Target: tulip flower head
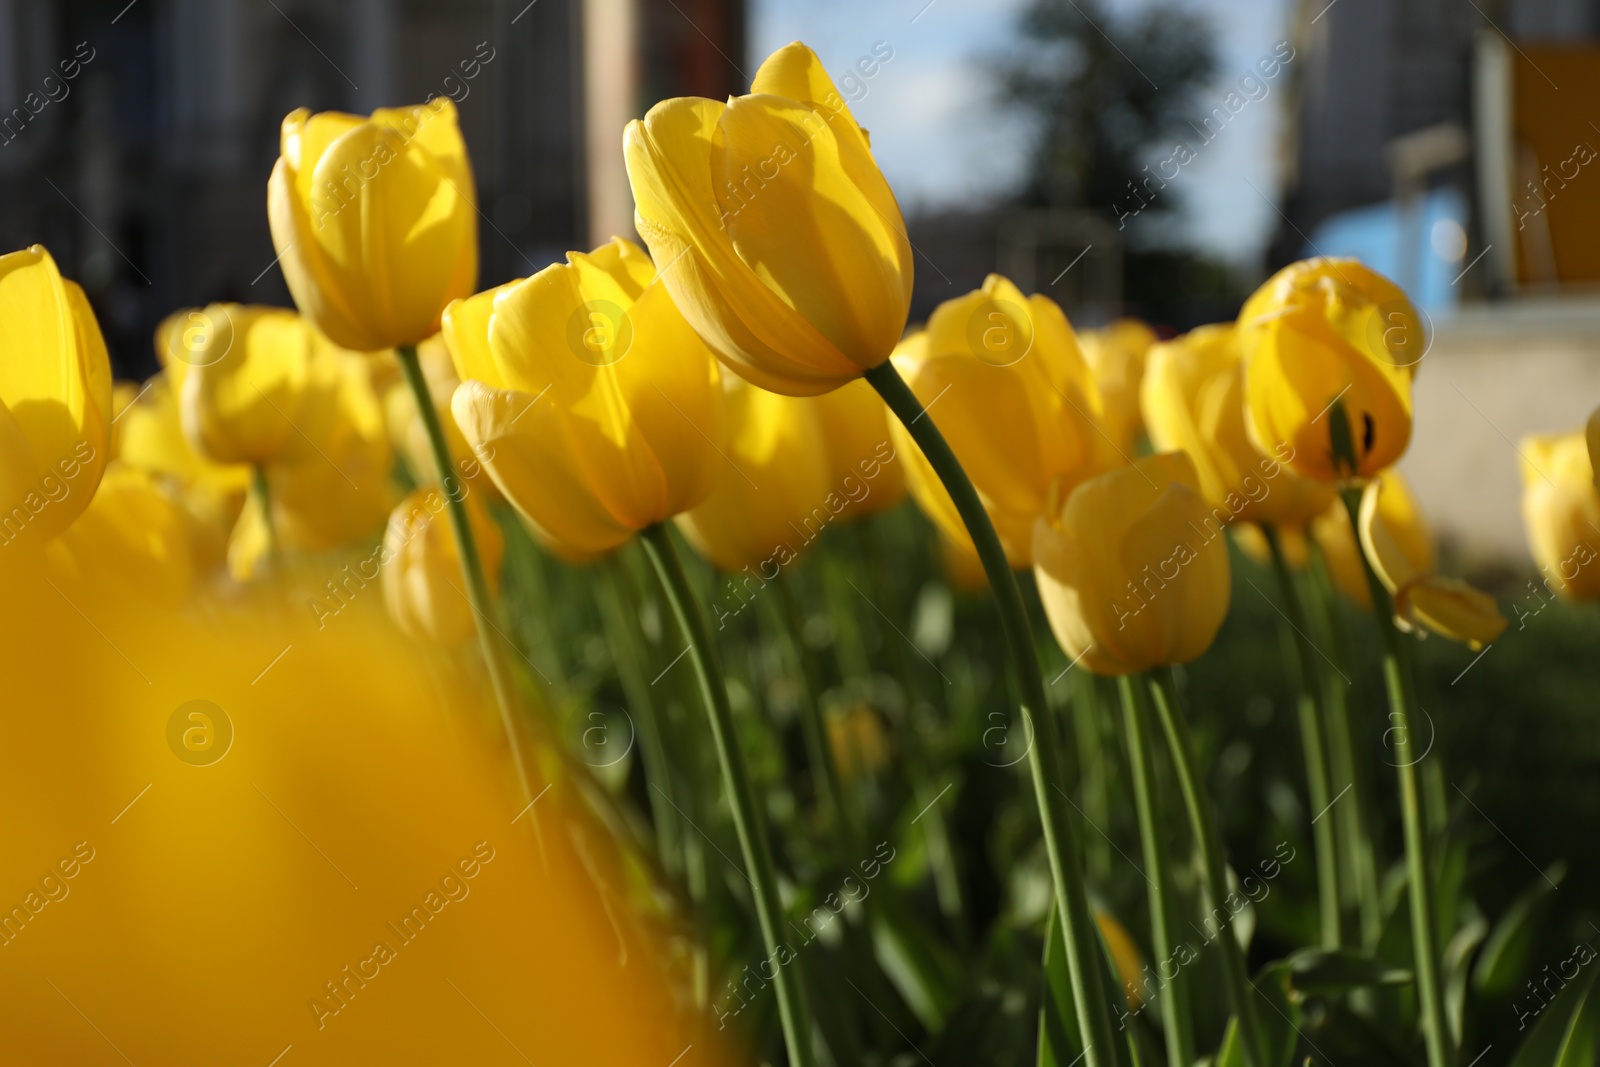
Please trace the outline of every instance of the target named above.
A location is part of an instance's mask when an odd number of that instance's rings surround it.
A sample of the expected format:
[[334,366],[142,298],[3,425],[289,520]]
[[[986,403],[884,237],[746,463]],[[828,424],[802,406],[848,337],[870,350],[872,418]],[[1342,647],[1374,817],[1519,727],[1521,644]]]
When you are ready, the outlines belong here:
[[1117,676],[1192,661],[1210,646],[1227,613],[1230,597],[1230,569],[1225,539],[1202,526],[1207,513],[1194,463],[1182,452],[1151,455],[1083,482],[1060,504],[1034,522],[1034,573],[1051,628],[1066,654],[1097,674]]
[[618,238],[591,253],[570,253],[567,262],[451,305],[444,315],[444,335],[461,382],[452,399],[452,413],[466,440],[506,499],[522,514],[541,543],[566,559],[591,559],[611,551],[645,527],[689,510],[709,496],[722,464],[724,402],[716,360],[673,303],[648,256],[631,243]]
[[636,225],[662,269],[664,283],[694,329],[730,368],[762,388],[791,395],[815,395],[835,389],[888,359],[904,329],[912,287],[912,255],[899,205],[872,156],[868,140],[812,50],[794,42],[771,55],[753,77],[751,94],[726,101],[679,97],[661,102],[626,128],[624,156],[636,203]]
[[112,410],[112,378],[107,349],[82,289],[61,276],[53,259],[41,245],[0,256],[0,319],[7,323],[7,349],[0,357],[0,547],[22,537],[42,542],[60,534],[87,508],[109,459]]
[[438,332],[445,305],[472,294],[478,273],[477,214],[473,176],[452,100],[437,96],[426,103],[399,109],[380,109],[367,118],[335,112],[313,114],[303,108],[288,114],[281,127],[281,152],[268,183],[269,222],[278,261],[296,305],[334,343],[354,351],[372,351],[416,343]]
[[748,568],[770,581],[849,506],[849,500],[833,487],[826,441],[812,400],[768,392],[731,375],[724,377],[727,437],[724,449],[728,462],[715,467],[715,487],[705,500],[676,518],[680,529],[691,544],[722,571],[733,572]]
[[1544,576],[1544,584],[1572,600],[1600,599],[1600,491],[1596,491],[1588,443],[1582,431],[1569,434],[1525,437],[1517,448],[1522,457],[1522,510],[1532,556]]
[[1120,450],[1131,455],[1136,451],[1142,425],[1140,403],[1141,383],[1146,370],[1148,352],[1158,339],[1148,325],[1136,319],[1121,318],[1102,328],[1082,331],[1078,335],[1081,349],[1100,392],[1103,404],[1101,420],[1106,433]]
[[1407,533],[1420,527],[1420,522],[1390,521],[1399,508],[1383,498],[1396,492],[1392,478],[1374,479],[1363,493],[1360,511],[1360,540],[1368,562],[1386,589],[1393,595],[1396,621],[1403,629],[1429,631],[1463,643],[1475,650],[1494,640],[1507,625],[1493,598],[1462,581],[1434,574],[1432,546]]
[[1287,445],[1287,462],[1296,473],[1325,483],[1373,476],[1399,459],[1409,443],[1412,419],[1411,381],[1427,346],[1420,317],[1398,286],[1354,260],[1323,257],[1297,262],[1276,273],[1247,300],[1238,318],[1240,344],[1245,356],[1245,399],[1250,434],[1257,447],[1270,455]]
[[845,518],[854,519],[886,511],[899,504],[906,494],[906,469],[893,445],[889,408],[867,382],[858,380],[808,401],[819,423],[830,468],[832,486],[851,500]]
[[[992,274],[980,289],[939,305],[924,329],[907,337],[895,354],[895,365],[920,401],[935,412],[938,425],[967,472],[995,526],[1012,567],[1025,568],[1032,562],[1033,520],[1045,512],[1052,492],[1063,499],[1077,483],[1120,460],[1094,420],[1099,395],[1066,317],[1052,300],[1040,294],[1025,298],[1009,280]],[[891,428],[913,498],[945,536],[970,547],[971,540],[951,498],[906,429],[897,422]]]
[[296,419],[311,377],[314,340],[312,327],[293,311],[270,307],[215,304],[170,315],[158,333],[158,354],[164,355],[168,375],[178,382],[181,418],[184,431],[195,451],[215,463],[263,465],[272,462],[297,434]]
[[[382,586],[388,613],[402,631],[413,638],[441,645],[457,645],[476,634],[476,620],[462,585],[458,548],[445,512],[445,500],[438,488],[412,492],[394,509],[386,529],[381,556],[383,568]],[[481,496],[473,495],[466,498],[469,519],[490,585],[496,581],[503,556],[504,537],[485,509]]]
[[1302,525],[1327,508],[1334,497],[1333,488],[1293,473],[1285,463],[1294,453],[1288,444],[1280,444],[1272,455],[1262,453],[1248,434],[1244,400],[1244,368],[1233,323],[1200,327],[1173,341],[1155,345],[1150,351],[1142,387],[1143,418],[1154,447],[1163,451],[1186,450],[1198,469],[1203,494],[1219,523],[1239,521],[1294,528]]

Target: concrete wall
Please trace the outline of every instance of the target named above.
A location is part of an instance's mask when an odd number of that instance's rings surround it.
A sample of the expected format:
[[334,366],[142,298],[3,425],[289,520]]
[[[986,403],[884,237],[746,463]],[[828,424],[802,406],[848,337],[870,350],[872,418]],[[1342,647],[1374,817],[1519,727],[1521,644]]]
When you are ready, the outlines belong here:
[[1522,436],[1579,429],[1600,401],[1600,297],[1523,300],[1505,304],[1468,307],[1438,327],[1415,381],[1415,425],[1411,447],[1401,465],[1437,535],[1461,552],[1464,563],[1527,564],[1528,556],[1520,511],[1521,461],[1516,447]]

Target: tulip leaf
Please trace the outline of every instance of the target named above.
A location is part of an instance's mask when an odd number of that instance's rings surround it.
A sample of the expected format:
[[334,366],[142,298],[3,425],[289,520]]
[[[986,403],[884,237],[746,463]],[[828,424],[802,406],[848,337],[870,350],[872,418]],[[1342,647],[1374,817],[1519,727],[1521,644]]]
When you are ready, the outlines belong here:
[[[1044,956],[1045,987],[1041,1000],[1037,1067],[1068,1067],[1077,1062],[1085,1050],[1076,1015],[1063,936],[1056,907],[1051,906],[1046,934]],[[1139,1067],[1142,1062],[1135,1029],[1124,1024],[1120,1029],[1126,1034],[1127,1049],[1114,1048],[1102,1060],[1117,1067],[1127,1062]],[[1116,992],[1121,988],[1110,949],[1098,932],[1096,940],[1101,949],[1100,957],[1102,989],[1110,991],[1114,1002],[1122,1001]]]
[[1445,974],[1445,1005],[1453,1040],[1459,1046],[1463,1037],[1467,995],[1476,951],[1488,932],[1488,922],[1480,915],[1474,914],[1470,921],[1457,931],[1446,946],[1443,959],[1443,967]]
[[941,1030],[954,1003],[961,975],[959,965],[950,950],[918,922],[894,892],[884,892],[873,916],[873,940],[878,964],[923,1026],[931,1032]]
[[1534,946],[1551,909],[1555,888],[1563,879],[1566,869],[1565,864],[1558,861],[1549,868],[1526,890],[1514,900],[1494,926],[1483,946],[1472,976],[1472,989],[1484,998],[1500,999],[1511,995],[1522,975],[1526,973]]
[[1413,979],[1412,973],[1355,950],[1346,948],[1334,949],[1309,948],[1295,952],[1286,960],[1289,985],[1293,991],[1303,996],[1330,995],[1366,987],[1409,984]]
[[[1289,995],[1291,967],[1288,960],[1280,960],[1269,964],[1258,973],[1253,983],[1257,996],[1255,1005],[1258,1020],[1267,1043],[1269,1067],[1287,1067],[1292,1062],[1297,1045],[1300,1012],[1298,1005]],[[1247,1067],[1236,1015],[1235,1016],[1230,1019],[1214,1061],[1214,1067]]]
[[1568,983],[1552,1001],[1540,1011],[1537,1021],[1511,1062],[1511,1067],[1593,1067],[1600,1042],[1600,996],[1595,993],[1596,977],[1600,970],[1592,967],[1578,980]]

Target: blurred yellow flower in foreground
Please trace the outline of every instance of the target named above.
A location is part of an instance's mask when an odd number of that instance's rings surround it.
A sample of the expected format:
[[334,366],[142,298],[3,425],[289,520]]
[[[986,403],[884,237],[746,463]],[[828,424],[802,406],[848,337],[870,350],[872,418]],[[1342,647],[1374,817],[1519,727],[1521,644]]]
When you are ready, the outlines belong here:
[[[909,335],[896,352],[895,365],[939,427],[973,483],[1014,568],[1026,568],[1032,560],[1034,518],[1044,513],[1053,492],[1063,500],[1075,485],[1117,461],[1092,416],[1099,405],[1098,394],[1071,327],[1058,305],[1042,294],[1026,297],[1006,278],[990,274],[982,288],[939,305],[924,330]],[[944,486],[899,420],[891,426],[897,451],[906,465],[910,494],[943,534],[970,547],[970,536]]]
[[1226,614],[1230,588],[1226,540],[1204,526],[1206,510],[1194,464],[1185,453],[1157,453],[1089,480],[1034,523],[1034,572],[1051,629],[1067,655],[1100,675],[1123,675],[1169,664],[1185,664],[1208,649]]
[[1597,489],[1600,490],[1600,408],[1596,408],[1587,421],[1585,431],[1586,445],[1592,469],[1596,472],[1592,480]]
[[[288,590],[262,585],[239,598],[165,605],[99,596],[93,584],[52,589],[41,572],[7,577],[7,611],[0,614],[0,670],[8,680],[0,780],[12,805],[30,804],[0,853],[6,1063],[95,1063],[112,1054],[107,1038],[133,1063],[194,1063],[279,1056],[307,1065],[405,1062],[669,1064],[692,1041],[696,1062],[729,1063],[710,1027],[674,1007],[671,983],[681,980],[655,931],[661,915],[645,911],[639,861],[582,809],[560,758],[548,747],[539,763],[552,787],[522,819],[485,688],[404,640],[385,619],[380,596],[356,596],[337,624],[321,629]],[[101,575],[135,559],[113,549],[86,570]]]
[[1600,599],[1600,491],[1596,490],[1590,453],[1584,432],[1523,438],[1519,445],[1523,486],[1522,509],[1530,550],[1550,589],[1572,600]]
[[1137,319],[1121,318],[1102,328],[1081,331],[1078,335],[1081,350],[1097,384],[1103,405],[1101,421],[1106,433],[1120,451],[1130,457],[1137,451],[1139,434],[1142,427],[1140,406],[1141,384],[1146,371],[1148,351],[1159,339],[1150,327]]
[[705,500],[677,517],[677,525],[694,548],[721,569],[732,573],[748,567],[770,581],[829,526],[837,515],[830,503],[843,510],[849,502],[831,483],[827,447],[812,400],[771,393],[730,374],[723,378],[726,412],[726,462],[715,466],[715,487]]
[[164,356],[167,373],[178,385],[183,430],[196,452],[218,463],[266,464],[274,460],[296,435],[296,420],[312,375],[314,340],[312,327],[295,312],[274,307],[214,304],[202,309],[187,309],[170,315],[158,330],[158,351]]
[[109,457],[112,410],[112,376],[106,347],[86,298],[77,284],[62,278],[53,259],[41,245],[0,256],[0,320],[6,324],[6,351],[0,355],[0,547],[25,536],[34,543],[52,538],[65,529],[87,508]]
[[1241,521],[1285,527],[1301,526],[1326,508],[1336,495],[1331,487],[1294,474],[1285,464],[1293,458],[1293,449],[1285,443],[1266,455],[1249,438],[1244,405],[1244,369],[1233,323],[1204,326],[1151,349],[1141,391],[1144,421],[1154,447],[1160,451],[1186,451],[1198,469],[1202,493],[1219,523]]
[[1363,495],[1361,507],[1361,545],[1375,573],[1394,598],[1396,621],[1408,629],[1422,628],[1464,643],[1475,650],[1492,641],[1507,626],[1492,597],[1457,579],[1434,574],[1432,545],[1414,533],[1421,528],[1420,519],[1404,516],[1405,507],[1416,508],[1409,495],[1400,493],[1390,478],[1371,481]]
[[716,361],[658,283],[650,258],[633,243],[617,239],[590,253],[569,253],[567,262],[451,305],[444,316],[444,336],[462,383],[451,402],[456,424],[502,493],[529,522],[531,530],[546,547],[568,559],[594,558],[615,548],[646,526],[669,519],[705,500],[724,461],[718,451],[724,438],[722,393]]
[[218,560],[198,518],[185,508],[176,491],[163,487],[151,473],[117,460],[107,468],[90,506],[78,520],[45,548],[50,572],[66,596],[95,595],[103,597],[121,596],[132,602],[177,606],[189,596],[200,567]]
[[912,288],[912,255],[899,205],[874,160],[867,139],[813,51],[796,42],[774,52],[755,73],[751,95],[720,101],[689,97],[664,100],[626,128],[626,165],[637,205],[636,225],[663,270],[663,282],[695,330],[730,367],[762,388],[792,395],[817,395],[838,387],[888,359],[904,329]]
[[[1275,274],[1247,300],[1238,318],[1239,342],[1246,358],[1245,393],[1251,437],[1262,451],[1273,455],[1283,445],[1293,450],[1284,460],[1299,474],[1324,482],[1374,475],[1398,460],[1409,444],[1412,422],[1411,382],[1427,345],[1420,318],[1401,289],[1355,260],[1323,257],[1296,262]],[[1329,409],[1337,399],[1346,416],[1354,450],[1354,468],[1337,457],[1331,429],[1338,422]]]
[[282,122],[280,154],[268,183],[268,215],[279,264],[296,304],[328,338],[347,349],[369,352],[419,342],[439,331],[441,313],[450,301],[472,294],[478,270],[476,197],[473,176],[452,100],[440,95],[421,105],[376,111],[368,118],[336,112],[312,113],[303,108],[291,112]]
[[1056,638],[1068,656],[1100,675],[1123,675],[1194,660],[1210,646],[1227,613],[1230,597],[1228,551],[1222,535],[1203,526],[1207,513],[1193,462],[1183,452],[1151,455],[1080,484],[1062,504],[1038,519],[1034,528],[1034,568],[1043,605]]
[[[381,553],[384,598],[390,615],[402,631],[411,637],[443,645],[457,644],[477,634],[476,621],[463,585],[457,546],[448,520],[444,516],[447,500],[437,488],[413,491],[393,510],[386,530]],[[496,584],[503,555],[504,537],[485,509],[480,495],[466,497],[468,516],[491,589]]]

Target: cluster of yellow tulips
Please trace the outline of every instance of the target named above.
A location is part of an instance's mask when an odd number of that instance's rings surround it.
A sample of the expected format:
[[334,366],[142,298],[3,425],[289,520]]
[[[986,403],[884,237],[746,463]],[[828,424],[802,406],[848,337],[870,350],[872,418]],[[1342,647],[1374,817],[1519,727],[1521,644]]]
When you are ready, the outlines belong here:
[[[1431,540],[1396,464],[1408,447],[1423,326],[1400,289],[1352,259],[1300,261],[1267,280],[1232,321],[1162,341],[1134,321],[1078,334],[1055,302],[996,275],[907,332],[914,260],[899,207],[856,121],[811,50],[794,43],[763,63],[746,97],[662,101],[623,135],[644,249],[624,238],[479,293],[473,171],[449,100],[362,116],[292,113],[267,193],[272,236],[298,311],[221,304],[173,313],[154,338],[162,371],[145,385],[113,383],[107,353],[83,294],[39,247],[0,257],[0,316],[13,332],[0,372],[0,567],[43,573],[66,596],[184,607],[273,582],[292,586],[320,631],[374,580],[395,626],[414,640],[451,646],[478,636],[524,807],[550,775],[495,596],[506,540],[493,514],[508,506],[543,549],[572,565],[594,564],[640,538],[685,637],[764,946],[790,1064],[821,1063],[802,960],[783,959],[789,921],[757,782],[741,748],[715,634],[742,601],[714,604],[715,629],[681,564],[671,526],[737,588],[776,582],[827,528],[892,508],[908,494],[938,531],[954,583],[993,594],[1011,657],[1011,689],[1034,740],[1028,752],[1065,961],[1059,1063],[1119,1064],[1124,997],[1102,962],[1101,928],[1120,966],[1139,970],[1127,933],[1092,907],[1070,801],[1067,747],[1049,701],[1019,574],[1032,577],[1050,629],[1071,665],[1119,680],[1133,757],[1156,958],[1173,956],[1179,914],[1147,720],[1152,697],[1196,841],[1208,914],[1234,895],[1172,670],[1205,654],[1228,614],[1232,581],[1227,531],[1279,573],[1313,811],[1350,777],[1352,731],[1321,676],[1298,572],[1317,556],[1349,599],[1378,613],[1398,756],[1419,1024],[1432,1067],[1453,1062],[1408,723],[1415,709],[1406,633],[1426,631],[1479,648],[1506,626],[1492,598],[1436,570]],[[1600,508],[1582,436],[1527,442],[1527,514],[1536,557],[1566,595],[1600,596],[1587,540]],[[1364,855],[1363,936],[1378,905],[1371,847],[1357,818],[1315,826],[1323,947],[1361,944],[1343,930],[1340,858]],[[807,755],[845,850],[865,849],[839,778],[885,758],[870,728],[854,759],[811,707]],[[1220,936],[1232,1022],[1217,1063],[1279,1064],[1237,937]],[[1155,993],[1171,1067],[1190,1067],[1198,1050],[1183,980]]]

